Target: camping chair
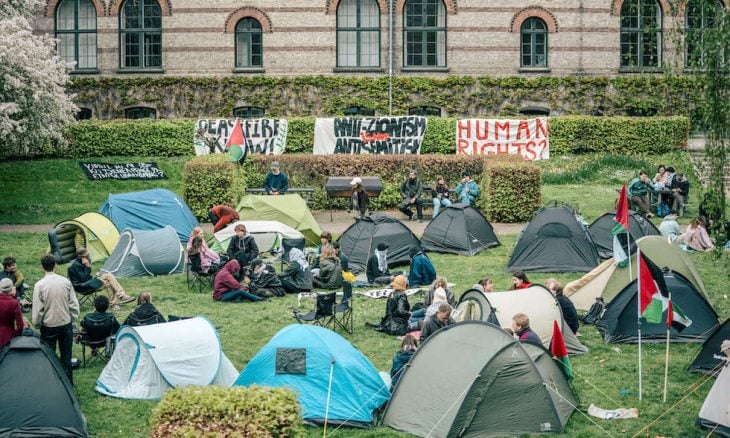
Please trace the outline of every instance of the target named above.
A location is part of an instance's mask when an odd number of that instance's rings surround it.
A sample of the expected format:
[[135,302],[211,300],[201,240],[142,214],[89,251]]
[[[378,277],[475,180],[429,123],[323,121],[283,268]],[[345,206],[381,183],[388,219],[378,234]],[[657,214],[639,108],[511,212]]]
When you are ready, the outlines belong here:
[[73,285],[75,292],[80,296],[78,302],[79,300],[79,307],[81,307],[88,302],[93,303],[96,297],[97,290],[90,289],[86,287],[77,287],[77,285]]
[[292,309],[294,313],[293,317],[300,323],[305,323],[318,325],[322,327],[328,328],[334,323],[336,296],[336,292],[329,293],[325,293],[317,294],[315,309],[305,314],[300,313],[299,309]]
[[336,304],[334,308],[334,314],[333,321],[335,330],[339,327],[351,335],[352,335],[354,329],[353,314],[352,283],[344,282],[343,285],[343,297],[340,303]]
[[86,368],[86,348],[89,347],[91,351],[91,359],[95,358],[99,358],[105,362],[109,360],[114,350],[115,340],[115,335],[113,332],[112,318],[108,318],[103,321],[96,321],[89,318],[84,318],[84,326],[80,334],[79,342],[82,347],[82,365]]
[[200,253],[190,254],[188,255],[189,261],[186,266],[186,279],[188,288],[193,289],[197,287],[198,293],[202,293],[205,289],[212,288],[215,271],[211,270],[204,270],[202,266]]

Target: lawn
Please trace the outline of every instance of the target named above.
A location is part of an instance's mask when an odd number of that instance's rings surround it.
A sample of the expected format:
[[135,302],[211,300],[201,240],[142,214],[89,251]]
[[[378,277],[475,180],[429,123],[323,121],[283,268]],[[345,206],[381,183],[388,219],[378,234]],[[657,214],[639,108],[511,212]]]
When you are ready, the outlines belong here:
[[[595,327],[582,327],[582,342],[591,348],[591,353],[572,358],[576,374],[574,387],[583,411],[592,403],[602,408],[639,407],[640,417],[634,420],[608,421],[589,419],[579,412],[574,413],[567,430],[567,436],[580,437],[606,434],[620,436],[633,435],[686,396],[674,409],[641,436],[699,436],[705,434],[693,425],[701,405],[713,381],[683,371],[697,353],[699,345],[671,345],[669,403],[661,404],[664,345],[644,344],[644,401],[637,400],[637,347],[633,345],[604,345]],[[118,159],[118,161],[156,161],[172,178],[156,182],[93,182],[85,180],[76,160],[51,160],[0,163],[0,187],[5,195],[0,200],[0,223],[52,223],[98,207],[110,192],[162,187],[181,192],[180,173],[185,158],[152,158]],[[122,285],[132,295],[147,290],[152,292],[155,304],[163,314],[207,316],[219,330],[224,351],[238,369],[242,369],[258,350],[280,329],[293,321],[288,307],[296,306],[296,297],[291,296],[255,304],[226,304],[213,302],[209,294],[197,294],[187,289],[184,275],[150,278],[122,279]],[[613,206],[617,182],[623,178],[620,166],[609,163],[602,167],[591,167],[592,160],[581,158],[540,164],[551,183],[543,186],[543,200],[559,199],[577,205],[589,222]],[[102,437],[139,437],[147,435],[149,413],[156,402],[119,400],[99,395],[92,388],[104,364],[96,363],[75,372],[75,386],[92,435]],[[431,254],[438,271],[456,285],[455,290],[459,294],[485,275],[494,278],[497,290],[507,289],[511,279],[504,269],[517,235],[498,235],[502,245],[470,258],[451,255]],[[398,339],[375,332],[364,325],[365,321],[378,321],[386,303],[355,296],[355,333],[347,338],[370,359],[377,369],[386,371],[399,344]],[[0,253],[16,255],[21,269],[33,283],[41,276],[38,258],[47,248],[46,233],[0,233]],[[730,315],[727,280],[730,275],[727,257],[718,261],[708,254],[692,254],[706,284],[713,305],[722,319]],[[404,436],[385,427],[366,431],[342,429],[327,431],[336,436],[362,437]],[[570,176],[577,181],[560,180],[561,170],[587,169],[599,169]],[[686,163],[686,155],[660,157],[666,163]],[[529,277],[535,282],[542,282],[553,274],[534,274]],[[564,282],[577,278],[581,274],[561,274],[555,276]],[[118,316],[121,321],[133,307],[129,303]],[[321,429],[309,428],[311,437],[322,435]],[[74,356],[81,357],[80,347],[75,346]],[[691,205],[690,214],[697,212],[697,203]],[[59,270],[65,275],[66,265]]]

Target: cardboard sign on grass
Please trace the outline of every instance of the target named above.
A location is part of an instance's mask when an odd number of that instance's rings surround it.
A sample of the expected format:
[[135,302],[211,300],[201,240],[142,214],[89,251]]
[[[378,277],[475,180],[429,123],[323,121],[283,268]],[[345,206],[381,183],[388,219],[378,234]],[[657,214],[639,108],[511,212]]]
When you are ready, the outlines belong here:
[[461,119],[457,121],[456,130],[456,154],[479,155],[520,155],[527,160],[549,159],[549,127],[547,118],[537,118],[535,119],[514,120],[486,119]]

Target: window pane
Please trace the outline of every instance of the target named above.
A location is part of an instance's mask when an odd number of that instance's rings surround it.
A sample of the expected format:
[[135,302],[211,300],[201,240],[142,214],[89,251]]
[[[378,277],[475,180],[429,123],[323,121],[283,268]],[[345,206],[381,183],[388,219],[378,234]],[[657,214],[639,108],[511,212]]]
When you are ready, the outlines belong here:
[[661,67],[662,37],[662,13],[658,0],[627,0],[623,5],[621,11],[621,67]]
[[79,57],[78,68],[96,68],[96,33],[81,33],[79,36]]
[[76,120],[87,120],[92,118],[92,110],[88,108],[84,108],[80,107],[79,110],[74,116]]
[[140,53],[139,48],[140,38],[140,34],[135,32],[125,33],[122,36],[124,43],[122,47],[122,51],[123,67],[140,67]]
[[404,29],[405,51],[405,66],[446,66],[446,33],[445,29],[446,22],[445,9],[442,0],[407,0],[404,20],[406,24]]
[[355,45],[352,43],[355,38],[356,32],[350,31],[339,31],[337,34],[337,66],[356,66],[357,64]]
[[144,40],[145,67],[159,67],[162,65],[161,58],[161,34],[157,33],[144,33]]
[[66,62],[72,63],[76,61],[75,56],[74,42],[75,36],[73,33],[64,33],[57,35],[58,40],[57,49],[59,57]]
[[56,30],[74,30],[74,16],[75,0],[63,0],[57,9],[56,14]]
[[337,13],[337,23],[338,27],[343,28],[353,28],[357,27],[357,0],[342,0],[338,6]]
[[122,9],[122,18],[121,22],[124,29],[135,29],[140,28],[140,16],[139,6],[140,8],[139,0],[127,0],[124,5]]
[[79,15],[78,19],[79,29],[82,30],[96,30],[96,11],[91,1],[92,0],[79,0],[78,11]]
[[144,0],[144,8],[143,12],[144,16],[144,28],[151,29],[158,29],[162,27],[162,22],[161,18],[162,16],[161,9],[157,1],[158,0]]
[[360,23],[361,27],[368,27],[379,28],[380,15],[380,11],[376,0],[360,0]]
[[363,30],[360,34],[361,39],[360,44],[360,66],[376,67],[379,66],[379,62],[378,58],[379,53],[378,38],[378,33],[373,31],[367,32]]

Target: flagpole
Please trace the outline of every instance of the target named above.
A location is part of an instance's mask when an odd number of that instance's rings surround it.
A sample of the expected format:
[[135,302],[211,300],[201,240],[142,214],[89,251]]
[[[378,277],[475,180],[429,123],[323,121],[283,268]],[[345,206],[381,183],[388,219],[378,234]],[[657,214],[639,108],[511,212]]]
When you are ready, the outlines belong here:
[[[639,400],[642,401],[642,357],[641,334],[641,275],[637,275],[637,321],[638,343],[638,362],[639,384]],[[640,266],[640,255],[641,253],[640,248],[637,247],[637,267]],[[630,254],[629,257],[630,261]]]
[[[668,317],[666,328],[666,341],[665,364],[664,380],[663,397],[663,402],[666,403],[667,399],[668,374],[669,358],[669,350],[670,330],[671,322],[673,322],[668,319],[671,318],[671,312],[667,312],[667,319]],[[672,304],[671,297],[671,292],[668,292],[668,298],[669,306],[673,305]]]

